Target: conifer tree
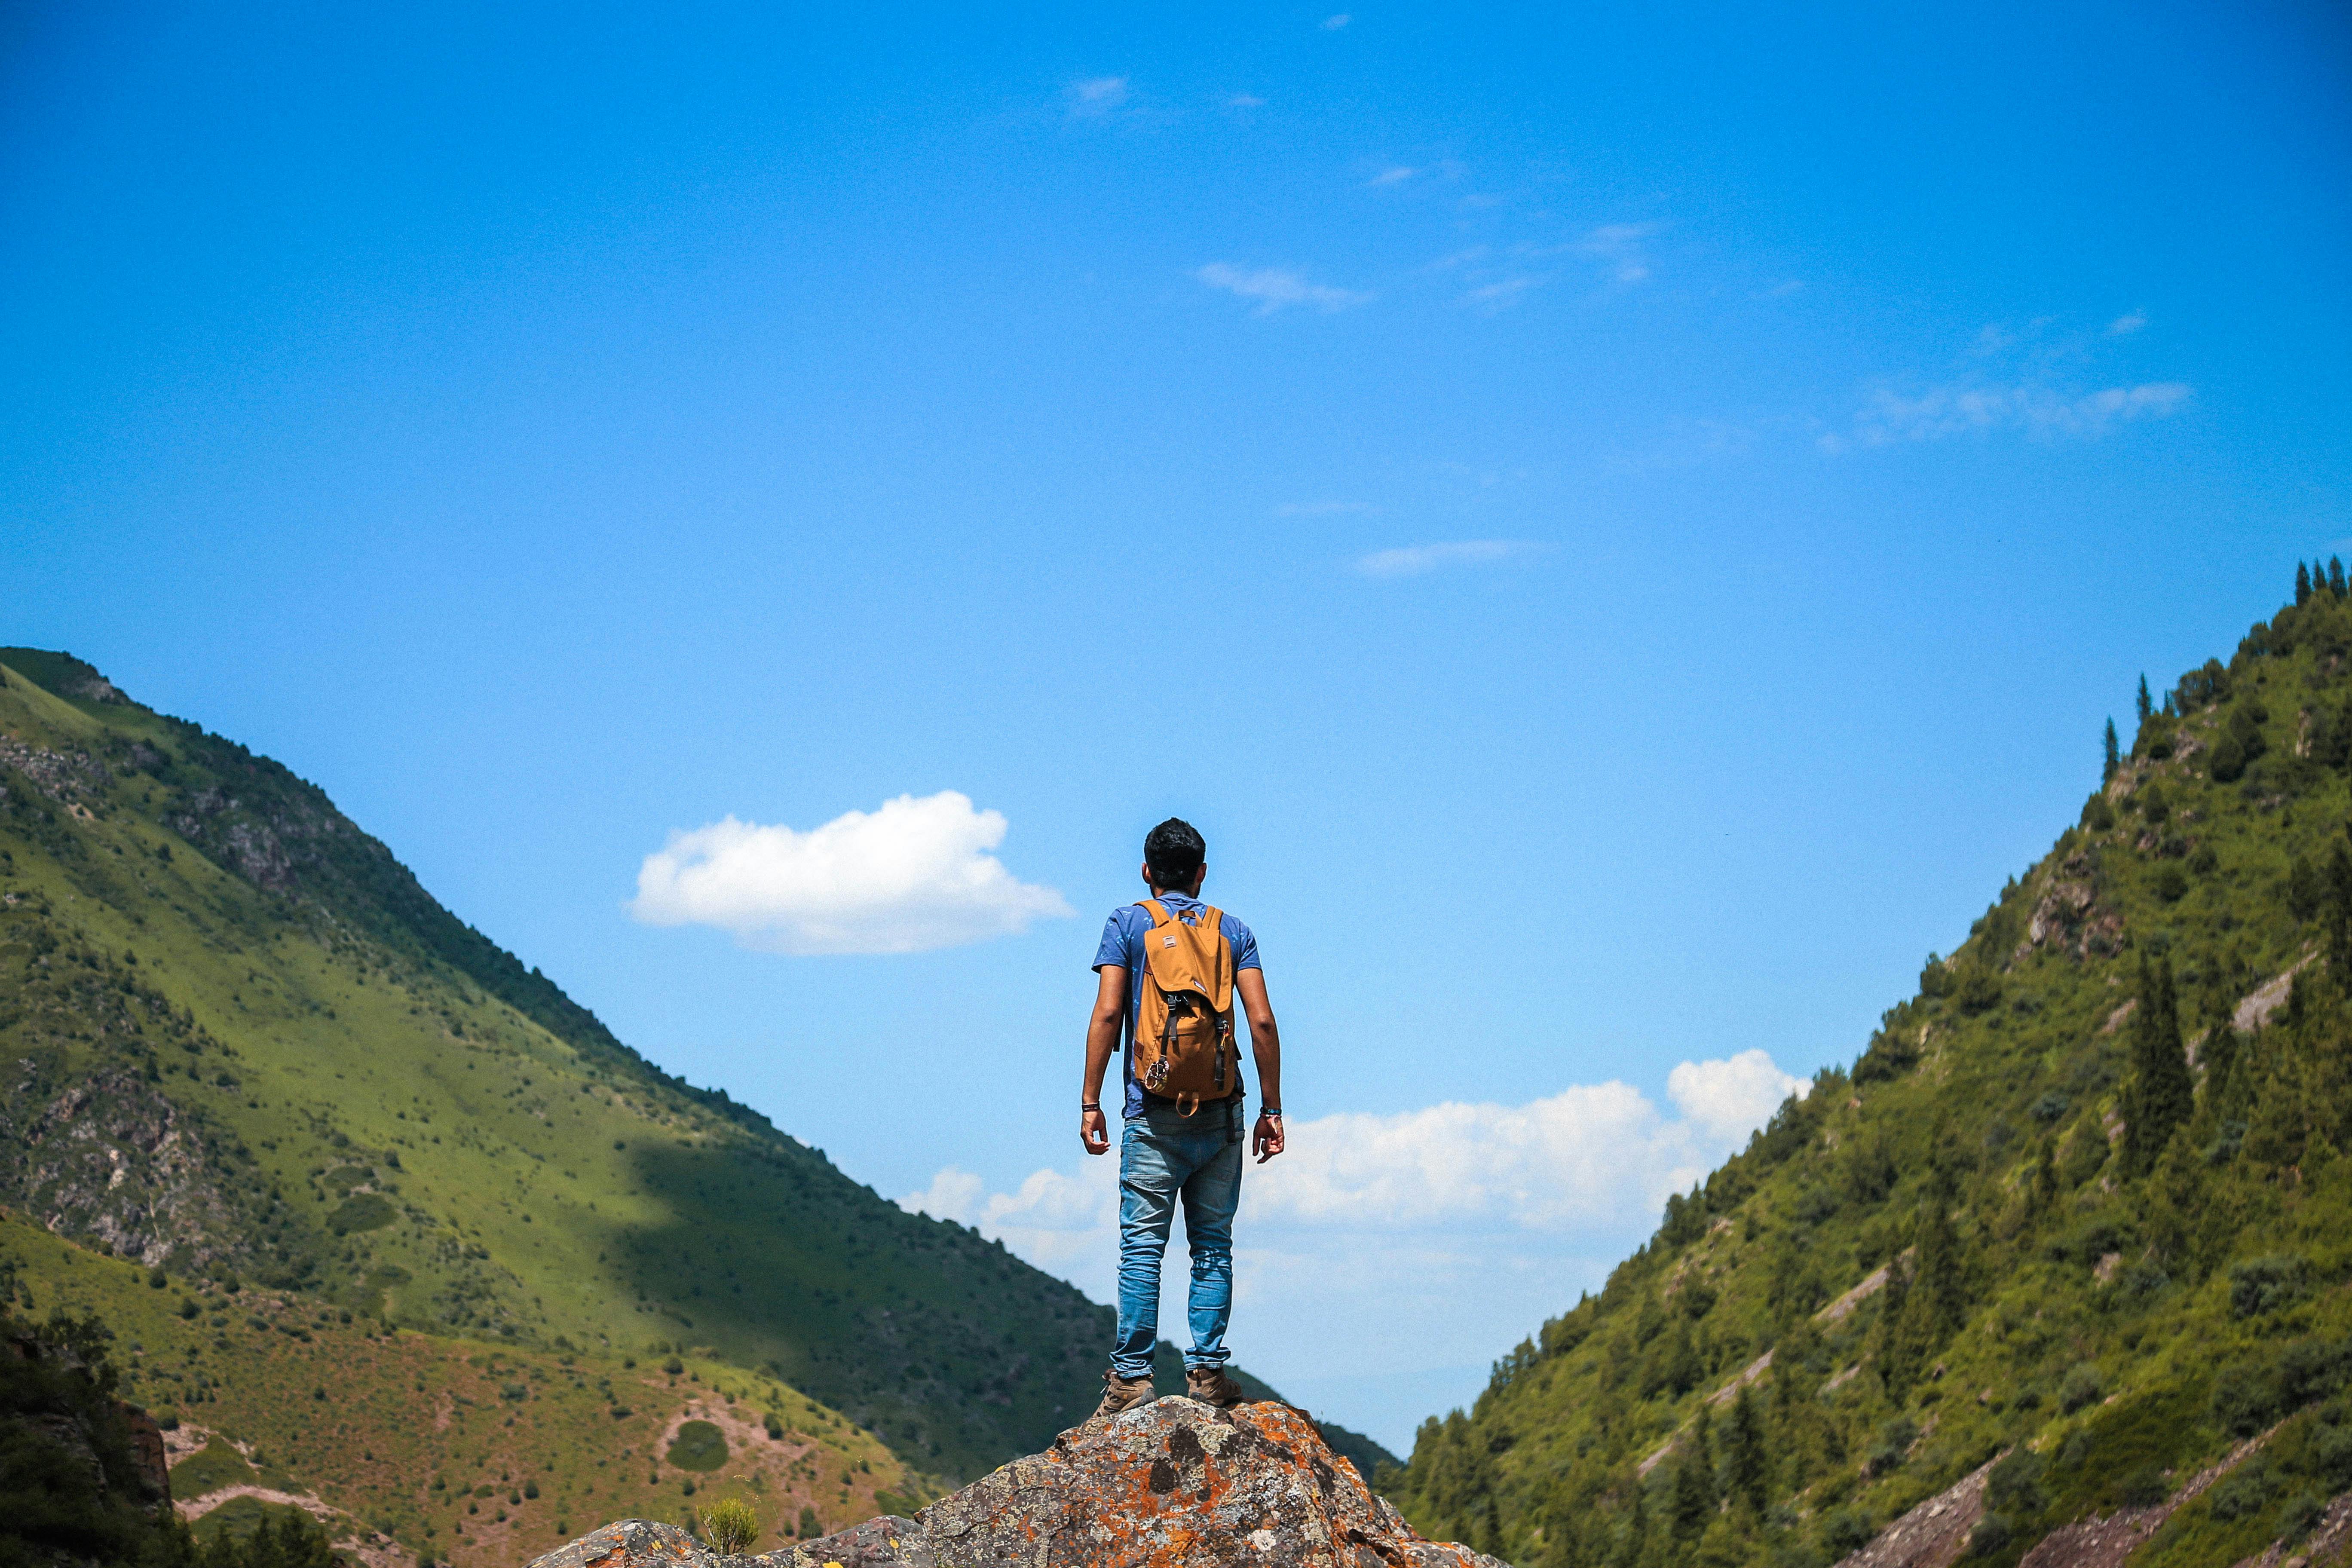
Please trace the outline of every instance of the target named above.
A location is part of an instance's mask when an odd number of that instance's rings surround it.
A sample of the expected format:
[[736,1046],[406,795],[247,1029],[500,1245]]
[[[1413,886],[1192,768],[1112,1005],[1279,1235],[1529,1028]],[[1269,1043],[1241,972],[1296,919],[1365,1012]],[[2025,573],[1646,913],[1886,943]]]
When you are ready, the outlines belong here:
[[2106,721],[2103,742],[2104,755],[2102,779],[2103,784],[2112,781],[2119,768],[2119,738],[2111,716]]
[[2140,967],[2138,1005],[2133,1019],[2132,1053],[2136,1074],[2125,1095],[2126,1175],[2142,1175],[2151,1169],[2174,1129],[2189,1120],[2194,1110],[2194,1082],[2187,1068],[2169,961],[2165,958],[2151,965],[2143,955]]
[[2055,1138],[2046,1138],[2042,1141],[2032,1180],[2032,1194],[2036,1211],[2048,1209],[2055,1201],[2060,1187],[2055,1155]]
[[2144,673],[2140,676],[2136,699],[2136,710],[2139,724],[2145,726],[2154,711],[2154,706],[2147,679]]
[[1687,1543],[1696,1540],[1714,1516],[1717,1503],[1708,1405],[1702,1400],[1674,1478],[1672,1531],[1676,1541]]
[[1732,1498],[1760,1515],[1767,1506],[1769,1488],[1769,1464],[1762,1423],[1747,1384],[1742,1384],[1733,1403],[1726,1436],[1724,1463],[1726,1489]]
[[1947,1195],[1939,1194],[1928,1203],[1922,1213],[1917,1239],[1916,1277],[1913,1283],[1913,1310],[1919,1312],[1923,1333],[1922,1356],[1958,1331],[1964,1319],[1966,1290],[1959,1243],[1949,1219]]
[[2308,567],[2298,560],[2294,583],[2294,603],[2299,606],[2307,602],[2312,589]]
[[2340,984],[2352,984],[2352,854],[2347,854],[2345,843],[2339,839],[2333,847],[2326,873],[2326,894],[2324,913],[2328,946],[2330,970]]
[[2345,572],[2340,557],[2332,556],[2329,561],[2327,577],[2329,589],[2339,600],[2347,595],[2347,583]]
[[1637,1476],[1631,1483],[1632,1503],[1625,1531],[1620,1541],[1612,1563],[1612,1568],[1638,1568],[1647,1555],[1649,1529],[1646,1504],[1646,1487]]
[[1909,1281],[1903,1259],[1898,1257],[1889,1260],[1885,1282],[1879,1293],[1881,1303],[1879,1318],[1873,1331],[1872,1357],[1890,1400],[1898,1404],[1906,1396],[1916,1372],[1905,1321],[1908,1314]]

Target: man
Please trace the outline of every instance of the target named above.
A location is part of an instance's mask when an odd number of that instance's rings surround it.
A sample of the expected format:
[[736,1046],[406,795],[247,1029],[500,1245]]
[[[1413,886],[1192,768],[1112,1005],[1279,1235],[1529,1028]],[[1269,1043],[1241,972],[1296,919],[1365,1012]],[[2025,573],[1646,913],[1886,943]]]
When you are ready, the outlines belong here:
[[1117,1337],[1097,1416],[1112,1415],[1150,1398],[1162,1256],[1176,1205],[1182,1203],[1191,1263],[1187,1394],[1221,1408],[1241,1402],[1243,1392],[1224,1370],[1232,1292],[1232,1223],[1239,1200],[1244,1100],[1238,1053],[1232,1048],[1232,999],[1239,996],[1264,1099],[1249,1142],[1260,1164],[1283,1152],[1279,1042],[1254,936],[1241,920],[1211,910],[1199,898],[1206,873],[1204,839],[1189,823],[1171,817],[1148,834],[1141,873],[1151,899],[1117,910],[1108,920],[1094,963],[1099,985],[1087,1037],[1080,1133],[1086,1152],[1099,1156],[1110,1147],[1099,1095],[1109,1057],[1122,1047],[1124,1129],[1120,1162],[1120,1251]]

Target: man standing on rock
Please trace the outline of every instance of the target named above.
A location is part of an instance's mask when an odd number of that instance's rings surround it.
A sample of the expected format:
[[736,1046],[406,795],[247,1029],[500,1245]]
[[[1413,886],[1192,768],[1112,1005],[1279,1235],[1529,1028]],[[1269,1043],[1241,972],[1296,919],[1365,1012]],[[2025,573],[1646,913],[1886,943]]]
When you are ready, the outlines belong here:
[[1243,1392],[1224,1370],[1232,1292],[1232,1225],[1240,1194],[1244,1095],[1233,1026],[1236,993],[1244,1014],[1265,1100],[1249,1141],[1260,1164],[1283,1152],[1279,1042],[1254,936],[1244,922],[1199,900],[1206,869],[1204,840],[1190,824],[1171,817],[1148,834],[1141,873],[1151,898],[1111,913],[1094,961],[1099,985],[1087,1037],[1080,1131],[1087,1153],[1101,1156],[1110,1146],[1099,1096],[1109,1057],[1124,1041],[1118,1331],[1097,1416],[1115,1415],[1150,1397],[1162,1258],[1176,1205],[1182,1202],[1191,1264],[1187,1394],[1222,1409],[1242,1401]]

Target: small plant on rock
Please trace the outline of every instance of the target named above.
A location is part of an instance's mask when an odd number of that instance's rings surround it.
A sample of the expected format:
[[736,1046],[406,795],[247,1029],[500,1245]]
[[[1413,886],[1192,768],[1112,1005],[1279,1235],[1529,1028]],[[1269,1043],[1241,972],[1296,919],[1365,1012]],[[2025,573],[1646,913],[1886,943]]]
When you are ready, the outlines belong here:
[[759,1521],[756,1512],[748,1500],[740,1496],[731,1496],[711,1504],[701,1516],[705,1533],[714,1552],[721,1555],[737,1555],[745,1552],[759,1535]]

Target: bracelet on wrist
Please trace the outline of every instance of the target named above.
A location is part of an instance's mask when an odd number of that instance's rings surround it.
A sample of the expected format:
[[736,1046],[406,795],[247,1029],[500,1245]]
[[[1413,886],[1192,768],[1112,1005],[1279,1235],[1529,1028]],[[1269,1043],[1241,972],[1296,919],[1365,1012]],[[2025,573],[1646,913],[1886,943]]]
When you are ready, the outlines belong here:
[[1276,1119],[1281,1119],[1283,1112],[1280,1107],[1262,1107],[1259,1114],[1263,1117],[1271,1117]]
[[1082,1102],[1081,1112],[1099,1112],[1102,1109],[1099,1103],[1092,1102]]

